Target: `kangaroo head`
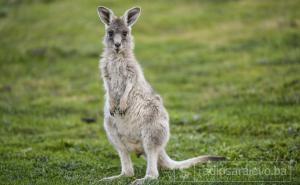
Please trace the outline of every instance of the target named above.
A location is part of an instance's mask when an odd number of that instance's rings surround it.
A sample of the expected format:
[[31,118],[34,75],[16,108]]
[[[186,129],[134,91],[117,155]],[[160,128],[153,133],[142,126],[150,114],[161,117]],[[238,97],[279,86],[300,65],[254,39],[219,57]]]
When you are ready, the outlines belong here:
[[115,16],[112,10],[102,6],[98,7],[98,12],[100,19],[104,24],[106,33],[105,32],[104,43],[105,47],[117,53],[123,52],[127,50],[131,50],[133,48],[131,32],[131,28],[137,20],[140,14],[141,10],[139,7],[135,7],[130,9],[126,11],[124,15],[120,17]]

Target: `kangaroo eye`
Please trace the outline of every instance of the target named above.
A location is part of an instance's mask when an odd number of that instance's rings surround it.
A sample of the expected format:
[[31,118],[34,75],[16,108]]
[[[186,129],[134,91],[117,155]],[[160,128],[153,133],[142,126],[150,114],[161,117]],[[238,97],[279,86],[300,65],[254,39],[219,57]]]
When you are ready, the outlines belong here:
[[112,37],[114,33],[113,31],[109,31],[108,33],[109,37]]
[[124,37],[126,37],[128,33],[127,31],[123,31],[123,33],[122,33]]

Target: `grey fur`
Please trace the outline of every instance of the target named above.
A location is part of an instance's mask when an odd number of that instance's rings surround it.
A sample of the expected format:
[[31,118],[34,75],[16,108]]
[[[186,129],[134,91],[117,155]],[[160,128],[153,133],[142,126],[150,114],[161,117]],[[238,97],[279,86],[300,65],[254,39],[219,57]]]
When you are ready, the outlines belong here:
[[[147,160],[147,168],[145,177],[141,179],[137,179],[133,184],[141,184],[148,179],[155,179],[159,176],[157,168],[158,163],[162,167],[170,169],[182,168],[186,168],[197,163],[205,162],[211,159],[222,159],[209,156],[202,156],[182,161],[174,161],[167,155],[164,149],[169,139],[169,116],[163,104],[162,98],[154,91],[144,77],[142,70],[133,53],[133,39],[131,33],[131,27],[136,21],[140,13],[140,8],[133,8],[129,10],[120,18],[115,17],[112,11],[103,7],[97,9],[105,13],[99,12],[99,16],[106,26],[106,34],[103,42],[105,47],[100,62],[100,67],[106,93],[106,99],[104,109],[104,127],[109,140],[118,152],[121,160],[122,170],[120,175],[104,178],[104,180],[109,180],[124,176],[133,176],[134,172],[129,152],[135,152],[137,155],[144,154]],[[117,42],[120,46],[116,47]]]

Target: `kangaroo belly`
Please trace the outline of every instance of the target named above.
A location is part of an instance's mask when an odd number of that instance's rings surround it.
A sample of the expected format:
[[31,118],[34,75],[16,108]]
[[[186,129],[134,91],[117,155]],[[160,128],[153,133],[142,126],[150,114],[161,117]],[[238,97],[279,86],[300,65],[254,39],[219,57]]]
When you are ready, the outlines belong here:
[[128,151],[133,152],[137,154],[141,154],[144,153],[143,146],[141,141],[136,142],[129,139],[125,137],[122,137],[121,140],[126,147]]
[[129,151],[137,153],[143,153],[143,145],[141,136],[140,127],[138,123],[134,122],[130,122],[130,123],[124,118],[122,118],[118,116],[117,115],[115,119],[117,120],[116,125],[117,132],[119,137],[121,141],[127,149]]

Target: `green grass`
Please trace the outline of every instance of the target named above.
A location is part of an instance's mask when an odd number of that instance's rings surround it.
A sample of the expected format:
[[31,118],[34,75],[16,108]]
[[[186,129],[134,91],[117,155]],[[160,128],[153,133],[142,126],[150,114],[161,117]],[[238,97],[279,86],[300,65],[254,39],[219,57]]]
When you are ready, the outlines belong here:
[[[142,15],[133,30],[136,44],[135,52],[144,70],[145,76],[164,99],[164,103],[170,114],[171,136],[167,149],[169,154],[176,159],[183,159],[202,154],[216,154],[226,156],[229,162],[219,164],[215,167],[228,169],[245,167],[266,169],[283,166],[292,173],[291,179],[286,176],[281,180],[291,180],[287,184],[297,184],[300,180],[300,74],[300,0],[294,0],[208,0],[138,1],[54,0],[0,0],[0,172],[0,184],[101,184],[100,179],[106,176],[119,174],[120,168],[117,154],[107,140],[103,127],[103,93],[102,82],[99,78],[98,62],[101,52],[104,27],[100,22],[96,12],[96,6],[103,5],[112,8],[119,16],[129,7],[136,5],[142,6]],[[210,175],[200,171],[213,170],[215,164],[208,164],[182,171],[161,171],[159,184],[173,184],[174,176],[178,184],[186,184],[181,181],[210,181],[210,184],[222,184],[229,181],[259,180],[264,181],[279,180],[274,176],[263,175],[258,177],[238,175]],[[144,176],[146,164],[144,160],[132,156],[135,164],[136,178]],[[96,118],[96,123],[86,124],[81,118]],[[132,178],[113,182],[121,184],[131,182]],[[262,182],[249,182],[249,184],[265,184]]]

